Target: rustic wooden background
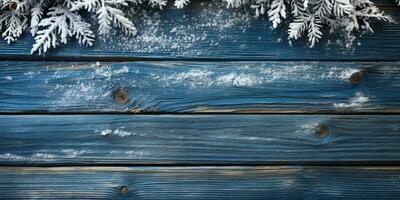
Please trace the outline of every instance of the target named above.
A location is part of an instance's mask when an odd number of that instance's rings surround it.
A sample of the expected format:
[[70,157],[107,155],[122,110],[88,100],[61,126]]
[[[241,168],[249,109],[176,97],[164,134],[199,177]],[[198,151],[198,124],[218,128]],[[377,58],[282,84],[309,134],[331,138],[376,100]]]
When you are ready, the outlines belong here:
[[[52,51],[43,56],[29,54],[33,39],[27,34],[11,46],[0,41],[0,199],[187,199],[398,199],[400,192],[400,24],[375,24],[375,34],[363,36],[355,40],[353,46],[346,47],[340,36],[328,36],[315,48],[307,48],[304,41],[294,42],[292,47],[287,43],[284,31],[270,30],[264,18],[253,18],[251,13],[208,7],[209,1],[194,1],[191,7],[181,10],[170,8],[160,12],[151,11],[135,20],[140,34],[134,38],[124,38],[117,32],[107,38],[99,39],[94,47],[82,48],[75,42]],[[392,1],[380,0],[377,4],[396,20],[400,21],[400,9]]]

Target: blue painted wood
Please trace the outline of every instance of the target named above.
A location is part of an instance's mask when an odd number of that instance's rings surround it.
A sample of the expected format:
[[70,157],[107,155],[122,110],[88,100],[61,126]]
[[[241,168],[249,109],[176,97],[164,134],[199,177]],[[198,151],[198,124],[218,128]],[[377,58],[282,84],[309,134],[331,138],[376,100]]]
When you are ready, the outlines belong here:
[[[285,199],[308,199],[312,200],[323,199],[375,199],[379,200],[386,199],[396,199],[400,194],[400,171],[398,167],[296,167],[276,166],[274,167],[144,167],[110,167],[32,168],[0,168],[0,192],[1,198],[8,199],[110,199],[164,200],[173,199],[179,200],[198,199],[274,199],[278,200]],[[126,193],[120,191],[124,185]]]
[[[151,112],[171,112],[184,113],[203,112],[216,113],[220,112],[265,113],[304,113],[329,112],[333,113],[354,112],[377,112],[398,113],[400,100],[400,68],[398,62],[385,63],[289,62],[141,62],[119,63],[76,63],[54,62],[0,62],[0,112]],[[129,98],[124,106],[114,102],[114,94],[120,87],[127,92]],[[357,84],[352,84],[350,78],[356,71],[362,75],[361,81]]]
[[[395,199],[400,193],[400,172],[398,166],[400,159],[400,115],[365,115],[371,113],[399,113],[399,62],[363,62],[368,61],[394,61],[399,59],[400,35],[400,24],[376,24],[375,34],[356,39],[354,46],[347,48],[334,36],[330,36],[314,49],[305,47],[304,41],[295,42],[293,47],[289,46],[282,31],[271,31],[265,19],[255,19],[246,11],[218,10],[199,5],[185,10],[170,9],[161,13],[149,11],[146,16],[138,15],[133,19],[140,31],[136,38],[123,38],[118,32],[99,40],[94,48],[83,48],[74,43],[49,53],[45,57],[29,54],[33,39],[28,34],[12,46],[0,41],[0,60],[29,59],[67,61],[117,61],[141,59],[158,60],[187,60],[175,62],[81,63],[53,62],[0,62],[0,199],[205,199]],[[292,113],[286,115],[105,115],[110,112],[171,113]],[[126,104],[118,105],[113,101],[114,93],[122,87],[129,97]],[[399,21],[400,17],[399,8],[393,7],[389,0],[381,0],[384,9]],[[362,74],[362,81],[351,85],[350,76],[356,72]],[[325,62],[266,62],[266,60],[309,60]],[[265,165],[254,167],[209,167],[213,165]],[[156,165],[165,164],[169,167],[115,167],[133,165]],[[295,113],[333,113],[336,115],[292,115]],[[309,165],[351,165],[354,167],[318,167]],[[67,112],[75,115],[44,115],[44,113]],[[22,113],[33,112],[41,115],[7,115],[11,113]],[[216,60],[239,60],[243,62],[209,62]],[[366,167],[380,164],[393,165],[393,167]],[[73,167],[21,167],[32,166],[77,166]],[[172,165],[189,165],[194,167],[172,167]],[[208,62],[189,62],[189,60],[203,60]],[[288,164],[297,166],[276,166],[276,164]],[[87,111],[94,115],[80,115]],[[339,115],[344,113],[364,115]],[[123,185],[127,191],[120,191]]]
[[[283,163],[300,164],[314,163],[325,164],[334,164],[347,163],[358,164],[388,162],[396,165],[400,160],[400,115],[353,115],[349,116],[335,115],[27,115],[0,115],[0,165],[29,165],[38,164],[77,165],[86,164],[97,165],[126,164],[195,164],[210,165],[227,164],[234,165]],[[319,131],[315,132],[320,125],[325,126]]]
[[[392,24],[386,23],[372,24],[375,29],[375,34],[364,35],[355,41],[353,47],[347,48],[340,36],[330,36],[320,42],[317,48],[308,48],[304,41],[294,42],[292,48],[286,41],[287,35],[285,30],[270,30],[270,25],[264,17],[256,19],[251,11],[228,10],[220,6],[200,6],[196,9],[190,8],[181,10],[170,8],[161,12],[149,11],[144,14],[136,14],[131,17],[139,30],[138,37],[128,38],[118,33],[111,34],[108,38],[101,38],[96,41],[96,46],[89,48],[82,48],[77,43],[72,41],[70,45],[62,47],[49,53],[44,57],[35,55],[31,56],[30,51],[33,41],[32,37],[28,34],[14,44],[8,46],[4,41],[0,41],[0,59],[16,59],[21,58],[46,60],[58,58],[64,60],[66,56],[70,59],[97,60],[134,59],[140,58],[155,59],[202,59],[267,60],[398,60],[400,53],[398,49],[400,45],[400,24]],[[389,6],[382,7],[387,13],[392,15],[395,20],[399,21],[400,17],[399,7],[395,7],[393,2],[386,1],[377,1]]]

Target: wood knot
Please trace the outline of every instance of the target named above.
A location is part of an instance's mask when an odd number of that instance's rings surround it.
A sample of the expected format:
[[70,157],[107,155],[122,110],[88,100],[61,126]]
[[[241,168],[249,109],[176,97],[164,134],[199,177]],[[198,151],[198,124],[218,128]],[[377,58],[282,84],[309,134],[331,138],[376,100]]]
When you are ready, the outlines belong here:
[[120,190],[122,193],[127,194],[129,191],[127,186],[122,186],[121,185]]
[[18,5],[17,4],[16,2],[12,2],[8,4],[8,8],[11,10],[16,10]]
[[314,130],[314,135],[320,138],[321,138],[325,137],[328,133],[328,127],[324,125],[321,125],[317,126]]
[[351,75],[349,79],[351,83],[351,84],[355,85],[360,83],[359,82],[362,80],[362,76],[363,77],[361,72],[355,72],[352,74]]
[[127,92],[123,89],[118,89],[118,90],[114,92],[114,94],[113,98],[116,104],[120,105],[124,105],[129,99],[129,96]]

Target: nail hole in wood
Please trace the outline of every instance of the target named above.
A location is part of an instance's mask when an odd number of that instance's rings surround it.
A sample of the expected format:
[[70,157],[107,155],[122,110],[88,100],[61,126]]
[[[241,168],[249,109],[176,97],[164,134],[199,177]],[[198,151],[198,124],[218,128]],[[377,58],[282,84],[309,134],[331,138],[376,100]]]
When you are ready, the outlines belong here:
[[317,126],[314,130],[314,135],[320,138],[321,138],[325,137],[328,133],[328,127],[324,125],[321,125]]
[[128,101],[129,97],[128,93],[123,89],[118,89],[116,92],[115,90],[114,97],[113,96],[115,103],[119,105],[123,105]]
[[127,186],[122,186],[120,189],[121,192],[125,194],[127,194],[129,191]]
[[352,84],[354,85],[359,84],[362,79],[362,77],[363,77],[361,72],[355,72],[352,74],[351,75],[349,79],[351,83]]

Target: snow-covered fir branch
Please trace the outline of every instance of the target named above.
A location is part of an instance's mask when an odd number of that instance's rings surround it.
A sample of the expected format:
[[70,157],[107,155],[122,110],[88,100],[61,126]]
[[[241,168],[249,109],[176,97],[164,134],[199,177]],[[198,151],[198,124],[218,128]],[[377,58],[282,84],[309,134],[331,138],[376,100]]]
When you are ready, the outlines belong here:
[[125,34],[129,36],[133,36],[136,35],[136,29],[132,22],[126,17],[124,13],[121,9],[127,6],[129,2],[135,2],[132,0],[77,0],[79,1],[72,2],[71,11],[77,11],[83,9],[87,10],[89,12],[94,12],[97,16],[98,21],[99,25],[99,31],[98,29],[100,35],[105,35],[109,34],[113,24],[118,27],[122,29]]
[[180,9],[189,4],[190,0],[176,0],[174,4],[174,6]]
[[28,11],[26,3],[20,4],[21,5],[13,4],[11,1],[3,0],[1,6],[2,12],[0,12],[0,28],[2,37],[9,43],[16,41],[27,27],[28,19]]
[[93,45],[94,35],[90,28],[90,24],[83,21],[79,15],[70,11],[67,7],[59,5],[58,7],[54,7],[50,8],[48,13],[48,17],[41,20],[41,22],[37,25],[42,28],[36,32],[35,40],[36,42],[33,46],[32,53],[38,51],[39,53],[46,52],[49,48],[58,46],[61,42],[62,43],[66,44],[69,37],[75,37],[79,42],[81,44],[90,46]]
[[374,20],[379,21],[390,22],[393,20],[381,10],[370,0],[226,0],[231,7],[248,6],[254,9],[257,16],[266,14],[271,22],[273,28],[277,28],[283,20],[288,20],[288,40],[295,40],[304,36],[308,38],[310,48],[314,47],[319,40],[323,37],[324,33],[322,30],[323,27],[328,27],[332,33],[344,29],[349,38],[357,31],[363,30],[373,32],[369,22]]
[[[25,31],[30,31],[36,40],[31,53],[44,53],[49,49],[67,43],[70,38],[75,38],[80,44],[89,46],[93,45],[96,32],[92,32],[91,25],[83,20],[81,14],[87,14],[94,15],[98,25],[97,35],[108,35],[113,28],[118,28],[129,37],[136,35],[137,31],[135,26],[125,14],[124,10],[142,4],[146,4],[158,9],[161,9],[167,5],[167,0],[0,0],[0,28],[1,36],[9,43],[16,41]],[[370,21],[378,21],[389,22],[393,20],[383,12],[370,0],[222,0],[226,5],[227,9],[241,7],[247,7],[254,10],[254,15],[258,16],[265,15],[271,23],[271,27],[287,26],[289,40],[294,40],[306,37],[310,47],[314,47],[326,33],[344,30],[348,38],[354,37],[354,34],[360,31],[366,31],[373,32]],[[190,0],[174,0],[174,7],[182,8],[190,3]],[[400,0],[395,0],[396,4],[400,5]]]

